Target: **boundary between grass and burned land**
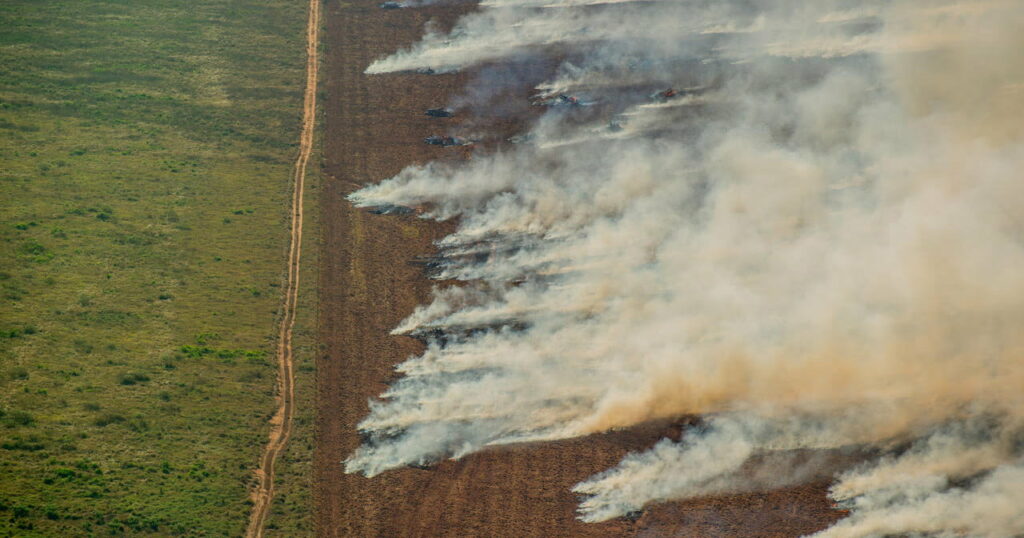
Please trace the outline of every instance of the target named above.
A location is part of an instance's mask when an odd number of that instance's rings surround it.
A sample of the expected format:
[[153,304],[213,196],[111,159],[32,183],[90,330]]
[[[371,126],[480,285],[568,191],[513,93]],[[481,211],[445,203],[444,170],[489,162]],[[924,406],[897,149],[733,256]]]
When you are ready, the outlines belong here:
[[264,526],[274,495],[275,465],[278,457],[284,450],[291,435],[294,410],[294,364],[292,340],[298,297],[303,221],[303,199],[306,170],[313,146],[316,117],[316,98],[318,74],[318,48],[320,17],[320,0],[310,0],[306,35],[307,39],[307,61],[302,123],[299,151],[294,167],[292,201],[291,207],[287,281],[282,302],[282,315],[279,326],[277,356],[279,372],[277,382],[278,408],[271,422],[272,428],[257,471],[258,485],[252,495],[253,506],[246,534],[249,538],[257,538],[263,535]]

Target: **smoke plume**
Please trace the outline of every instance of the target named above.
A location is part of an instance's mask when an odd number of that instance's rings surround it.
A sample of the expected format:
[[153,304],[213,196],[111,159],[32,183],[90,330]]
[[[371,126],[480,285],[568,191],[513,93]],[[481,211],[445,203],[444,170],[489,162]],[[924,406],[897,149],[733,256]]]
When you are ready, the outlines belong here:
[[[360,426],[368,441],[346,461],[347,471],[374,475],[392,468],[466,455],[489,445],[575,437],[664,418],[706,414],[705,426],[625,458],[618,466],[577,485],[582,520],[603,521],[660,501],[776,487],[831,475],[831,497],[851,513],[820,536],[937,535],[1010,536],[1024,533],[1024,186],[1024,8],[1017,0],[818,1],[670,0],[661,1],[492,0],[461,20],[448,35],[430,33],[417,45],[371,64],[368,74],[420,69],[444,71],[544,56],[562,62],[550,79],[537,84],[537,100],[552,106],[513,147],[462,163],[417,166],[350,196],[357,206],[416,206],[427,219],[459,219],[458,231],[442,241],[434,276],[463,283],[440,289],[395,330],[424,338],[428,349],[397,367],[404,376],[383,393]],[[865,455],[861,464],[841,470],[814,454],[851,449]]]

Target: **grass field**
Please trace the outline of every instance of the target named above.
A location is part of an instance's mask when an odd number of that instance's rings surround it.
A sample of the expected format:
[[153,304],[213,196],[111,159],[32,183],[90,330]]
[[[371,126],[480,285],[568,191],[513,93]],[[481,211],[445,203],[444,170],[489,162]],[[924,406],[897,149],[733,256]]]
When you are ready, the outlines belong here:
[[[304,73],[305,1],[257,0],[7,0],[0,7],[0,263],[0,536],[136,534],[230,536],[242,534],[248,517],[248,491],[274,406],[274,334],[284,268],[290,171],[298,138]],[[269,524],[289,533],[308,532],[309,520],[299,505],[307,498],[309,423],[299,411],[295,447],[284,461],[281,491]],[[313,316],[303,311],[298,329],[299,391],[311,386]],[[305,292],[316,280],[304,275]]]
[[315,148],[306,180],[306,193],[303,246],[298,305],[293,340],[295,367],[295,410],[291,440],[277,464],[274,497],[264,531],[265,536],[295,537],[312,535],[313,528],[312,469],[314,452],[316,404],[315,359],[318,352],[317,328],[318,296],[315,289],[318,281],[320,227],[317,198],[320,192],[320,177],[317,173],[321,156]]

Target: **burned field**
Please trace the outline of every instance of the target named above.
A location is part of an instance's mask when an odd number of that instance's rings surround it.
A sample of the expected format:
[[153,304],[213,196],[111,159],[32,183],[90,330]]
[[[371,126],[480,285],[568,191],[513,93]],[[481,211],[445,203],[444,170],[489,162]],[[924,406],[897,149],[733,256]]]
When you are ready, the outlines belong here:
[[[317,535],[334,536],[735,536],[795,536],[821,529],[842,515],[828,506],[825,481],[764,493],[717,496],[663,505],[603,523],[586,524],[576,519],[577,496],[570,491],[574,484],[617,463],[626,453],[644,449],[666,436],[678,438],[691,419],[661,420],[613,432],[547,443],[525,443],[492,448],[455,461],[403,467],[371,478],[345,473],[342,463],[362,442],[356,426],[368,413],[367,401],[381,393],[395,377],[394,365],[424,350],[421,338],[389,334],[419,305],[427,301],[432,283],[426,276],[443,269],[433,244],[454,231],[455,222],[431,223],[403,206],[356,209],[344,198],[361,187],[398,174],[406,166],[438,161],[458,166],[472,160],[474,152],[487,153],[507,148],[546,108],[531,103],[532,86],[551,74],[554,63],[492,64],[459,74],[402,73],[378,76],[363,74],[370,62],[418,40],[428,19],[449,27],[468,5],[386,10],[369,1],[356,4],[326,3],[325,100],[325,184],[322,199],[323,231],[320,335],[325,348],[318,360],[319,414],[315,472]],[[464,137],[475,141],[470,147],[441,147],[423,143],[431,135]],[[489,83],[500,88],[487,106],[470,106],[467,95],[496,93]],[[434,109],[454,111],[454,117],[426,111]]]
[[1014,172],[1024,167],[1024,119],[1019,106],[1024,70],[1006,51],[1020,50],[1024,5],[948,0],[922,4],[840,0],[813,3],[486,0],[474,8],[455,4],[335,7],[326,153],[330,177],[321,334],[329,346],[321,360],[320,530],[329,535],[651,535],[734,536],[1021,535],[1024,523],[1015,507],[1024,493],[1021,337],[1015,329],[1024,315],[1021,242],[1024,190]]

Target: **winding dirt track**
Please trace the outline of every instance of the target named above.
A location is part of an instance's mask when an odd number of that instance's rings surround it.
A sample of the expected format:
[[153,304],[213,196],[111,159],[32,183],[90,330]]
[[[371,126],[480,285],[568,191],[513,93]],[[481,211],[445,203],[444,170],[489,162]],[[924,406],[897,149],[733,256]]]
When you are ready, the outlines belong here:
[[252,495],[253,507],[246,533],[247,537],[261,537],[274,494],[274,475],[277,458],[284,450],[291,435],[294,409],[294,366],[292,340],[298,296],[303,224],[303,199],[306,170],[313,147],[316,118],[316,96],[318,80],[318,49],[320,18],[320,0],[311,0],[307,25],[307,65],[299,153],[295,163],[292,180],[293,187],[290,220],[290,231],[287,281],[283,296],[282,315],[279,327],[277,355],[278,363],[278,408],[271,421],[272,429],[257,473],[258,485]]

